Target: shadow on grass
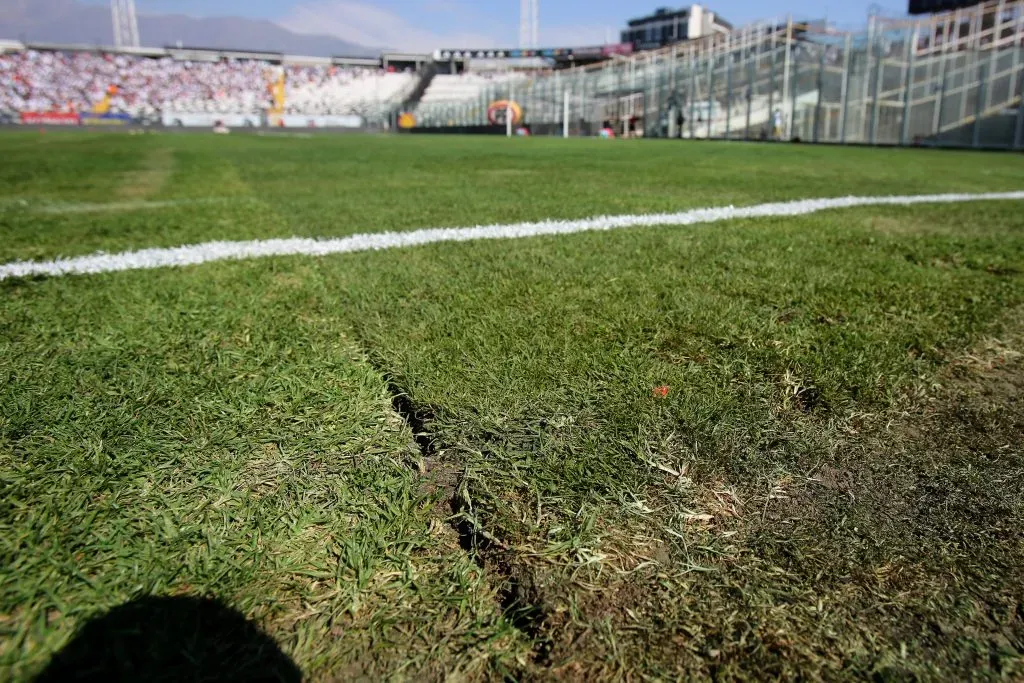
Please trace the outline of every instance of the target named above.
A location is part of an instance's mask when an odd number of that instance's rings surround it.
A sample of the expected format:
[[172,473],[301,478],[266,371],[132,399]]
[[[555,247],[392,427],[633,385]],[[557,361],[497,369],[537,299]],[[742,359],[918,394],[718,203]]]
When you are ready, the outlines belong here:
[[77,681],[270,681],[288,683],[302,681],[301,671],[270,637],[238,612],[215,600],[187,597],[147,597],[124,604],[86,623],[67,646],[58,653],[38,678],[36,682]]

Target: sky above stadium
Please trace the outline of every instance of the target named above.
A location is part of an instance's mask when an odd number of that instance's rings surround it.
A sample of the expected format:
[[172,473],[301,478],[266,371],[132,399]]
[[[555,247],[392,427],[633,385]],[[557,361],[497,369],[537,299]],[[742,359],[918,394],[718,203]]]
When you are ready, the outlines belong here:
[[[136,0],[139,11],[146,13],[182,13],[198,17],[231,15],[272,20],[296,32],[328,34],[356,43],[373,47],[400,47],[413,50],[426,50],[442,47],[515,47],[518,41],[518,1],[490,2],[478,0]],[[678,7],[688,3],[659,0],[624,2],[620,0],[540,0],[541,45],[546,46],[598,44],[617,39],[618,32],[629,18],[648,13],[658,6]],[[900,14],[906,10],[906,0],[719,0],[705,5],[736,25],[760,19],[790,14],[798,18],[826,18],[842,27],[862,25],[871,7],[875,4],[887,14]]]

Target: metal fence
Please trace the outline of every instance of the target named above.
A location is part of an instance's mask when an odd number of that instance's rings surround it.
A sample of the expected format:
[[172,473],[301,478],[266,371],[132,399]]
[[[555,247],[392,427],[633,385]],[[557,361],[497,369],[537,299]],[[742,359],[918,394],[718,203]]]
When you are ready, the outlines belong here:
[[830,31],[823,23],[784,21],[759,23],[728,34],[616,59],[598,66],[511,76],[484,89],[472,101],[424,103],[416,113],[421,125],[436,126],[487,124],[488,108],[496,101],[514,101],[522,108],[525,125],[536,131],[589,135],[608,127],[618,135],[728,139],[797,139],[816,142],[946,146],[1024,149],[1024,0],[1002,0],[914,21],[895,21],[872,17],[863,32]]

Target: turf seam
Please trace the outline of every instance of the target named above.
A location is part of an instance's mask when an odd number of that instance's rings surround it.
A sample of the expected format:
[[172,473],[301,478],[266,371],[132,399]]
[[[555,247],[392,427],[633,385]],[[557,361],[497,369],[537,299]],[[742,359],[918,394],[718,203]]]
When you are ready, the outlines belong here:
[[[483,571],[500,582],[496,596],[503,618],[533,644],[533,659],[535,663],[544,663],[551,650],[551,640],[543,634],[543,625],[546,615],[542,607],[533,599],[515,567],[514,555],[500,539],[485,530],[477,517],[467,486],[468,473],[464,470],[455,486],[442,486],[452,515],[447,522],[458,535],[459,545],[471,560]],[[443,444],[439,446],[433,434],[428,431],[428,423],[435,419],[433,411],[415,403],[409,393],[390,378],[386,383],[394,411],[410,429],[419,454],[419,461],[413,469],[425,478],[448,464],[441,459],[443,454],[452,448]]]
[[152,248],[116,253],[103,253],[41,261],[16,261],[0,265],[0,281],[12,278],[101,273],[189,266],[211,262],[297,255],[314,256],[404,248],[436,243],[519,238],[643,227],[698,225],[738,219],[802,216],[833,209],[875,206],[902,206],[1008,200],[1024,200],[1024,191],[1013,192],[817,198],[739,207],[731,206],[695,209],[676,213],[618,215],[572,220],[553,220],[469,227],[433,228],[406,231],[359,234],[333,239],[293,238],[240,241],[217,241],[167,248]]

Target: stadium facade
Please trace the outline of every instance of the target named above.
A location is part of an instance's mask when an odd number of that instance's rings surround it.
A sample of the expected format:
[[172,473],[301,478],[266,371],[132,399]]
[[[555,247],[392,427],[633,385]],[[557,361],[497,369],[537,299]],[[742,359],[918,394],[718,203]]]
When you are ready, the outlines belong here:
[[700,38],[716,34],[724,34],[733,30],[733,26],[715,13],[700,5],[692,5],[685,8],[674,10],[667,8],[659,8],[650,15],[629,20],[627,27],[621,34],[621,42],[633,45],[636,50],[657,49],[671,44]]
[[973,6],[980,4],[982,0],[909,0],[908,9],[908,13],[912,15],[927,14],[931,14],[950,11]]

